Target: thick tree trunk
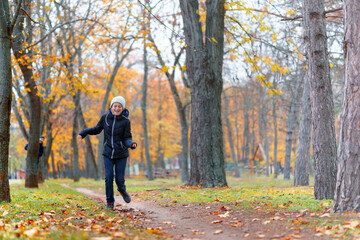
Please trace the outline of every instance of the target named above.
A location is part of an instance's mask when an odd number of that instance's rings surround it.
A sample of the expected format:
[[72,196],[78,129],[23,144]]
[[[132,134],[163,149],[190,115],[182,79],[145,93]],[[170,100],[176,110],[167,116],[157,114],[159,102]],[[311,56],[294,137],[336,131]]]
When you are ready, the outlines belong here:
[[307,50],[308,67],[312,104],[313,146],[313,155],[316,167],[315,172],[314,194],[316,199],[332,199],[334,196],[334,192],[336,180],[336,170],[337,166],[335,130],[334,123],[334,107],[330,76],[330,70],[328,57],[324,0],[315,0],[313,1],[303,0],[303,15],[305,30],[305,38],[308,38],[309,44]]
[[360,44],[358,24],[360,20],[360,2],[353,0],[344,0],[344,6],[345,14],[344,18],[345,32],[344,43],[345,65],[345,83],[344,96],[342,108],[340,128],[339,147],[338,157],[339,157],[337,177],[333,210],[335,212],[344,212],[353,211],[360,212],[360,163],[359,159],[360,153],[360,131],[359,127],[360,107],[360,96],[358,91],[360,86],[360,77],[359,73],[360,65]]
[[311,108],[310,89],[309,80],[306,75],[304,79],[304,84],[301,108],[301,115],[299,128],[298,139],[297,153],[296,158],[295,171],[294,182],[294,186],[309,186],[309,174],[311,170],[310,157],[311,130]]
[[296,86],[294,92],[293,98],[291,102],[289,114],[287,124],[286,140],[285,155],[284,180],[285,179],[290,179],[291,168],[290,165],[291,159],[292,143],[293,135],[295,127],[296,119],[297,114],[299,105],[298,102],[300,87],[302,83],[302,76],[301,76],[297,79]]
[[11,112],[12,88],[11,56],[10,45],[11,38],[11,34],[7,31],[10,19],[9,14],[9,6],[7,0],[0,3],[0,12],[2,13],[0,16],[0,85],[0,202],[4,201],[7,202],[11,202],[8,173],[9,153],[10,129],[10,116]]
[[[37,173],[38,169],[37,166],[39,146],[40,127],[41,119],[41,105],[40,98],[37,94],[38,92],[31,67],[31,63],[27,63],[26,61],[21,61],[21,59],[27,58],[32,59],[32,54],[31,50],[23,50],[23,43],[25,42],[23,33],[24,31],[24,21],[25,15],[19,15],[18,20],[14,28],[14,38],[12,43],[12,47],[15,57],[18,61],[18,63],[23,74],[26,85],[29,90],[28,93],[29,98],[30,114],[30,119],[29,144],[28,148],[26,161],[25,182],[25,187],[30,188],[38,188]],[[23,9],[30,15],[31,0],[23,0]],[[31,42],[32,29],[29,28],[31,27],[30,20],[27,20],[30,22],[26,25],[30,26],[27,30],[29,34],[30,42]]]
[[232,134],[232,129],[231,124],[229,118],[228,108],[229,102],[228,98],[224,91],[224,115],[227,129],[228,135],[228,139],[230,147],[232,159],[234,164],[234,174],[236,178],[238,178],[240,177],[240,173],[237,160],[236,157],[233,139]]
[[224,165],[224,156],[223,137],[221,117],[221,96],[223,84],[222,76],[224,33],[224,19],[225,13],[224,4],[225,0],[206,1],[206,24],[205,37],[203,38],[198,12],[199,8],[198,1],[188,0],[181,0],[180,3],[184,26],[185,40],[187,45],[186,52],[186,61],[187,71],[189,78],[191,94],[191,118],[190,151],[191,165],[189,185],[206,187],[227,186]]

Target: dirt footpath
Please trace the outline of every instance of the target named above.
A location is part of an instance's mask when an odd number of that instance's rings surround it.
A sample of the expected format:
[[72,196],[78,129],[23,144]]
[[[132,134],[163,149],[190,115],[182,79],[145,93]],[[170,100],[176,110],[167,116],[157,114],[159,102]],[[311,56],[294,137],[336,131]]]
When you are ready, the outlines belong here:
[[[162,206],[155,201],[138,201],[136,193],[131,195],[133,201],[127,205],[119,194],[115,198],[115,211],[125,214],[131,219],[135,220],[136,225],[144,228],[151,232],[166,236],[172,239],[203,239],[216,240],[221,239],[225,240],[240,239],[332,239],[316,232],[311,228],[306,226],[305,216],[295,216],[299,212],[293,213],[267,212],[248,210],[243,210],[235,206],[225,206],[220,203],[205,203],[177,204]],[[83,188],[77,188],[76,190],[87,195],[96,201],[105,204],[105,195],[100,191],[96,191]],[[302,219],[303,223],[292,224],[291,219]]]

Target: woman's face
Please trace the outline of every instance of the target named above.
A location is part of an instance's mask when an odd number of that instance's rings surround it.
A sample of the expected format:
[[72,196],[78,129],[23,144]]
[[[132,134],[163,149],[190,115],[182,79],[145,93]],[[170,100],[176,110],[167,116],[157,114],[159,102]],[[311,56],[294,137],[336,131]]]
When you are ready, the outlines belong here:
[[122,113],[123,109],[122,105],[119,103],[116,102],[112,104],[111,109],[112,114],[116,116],[120,115]]

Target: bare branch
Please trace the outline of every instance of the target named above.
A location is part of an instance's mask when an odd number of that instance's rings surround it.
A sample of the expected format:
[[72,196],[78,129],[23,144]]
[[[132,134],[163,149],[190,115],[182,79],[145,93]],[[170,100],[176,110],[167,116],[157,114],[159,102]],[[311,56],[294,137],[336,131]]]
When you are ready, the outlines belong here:
[[22,0],[19,0],[19,2],[16,9],[15,14],[10,24],[9,33],[11,35],[13,31],[15,25],[19,14],[21,8]]

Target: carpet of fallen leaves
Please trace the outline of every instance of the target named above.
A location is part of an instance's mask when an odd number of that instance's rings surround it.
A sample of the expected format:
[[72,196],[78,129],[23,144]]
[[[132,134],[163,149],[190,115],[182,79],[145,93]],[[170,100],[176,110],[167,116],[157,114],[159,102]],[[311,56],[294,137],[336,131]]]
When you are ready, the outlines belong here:
[[172,180],[160,179],[150,182],[143,180],[128,179],[127,183],[128,189],[132,196],[133,200],[130,204],[124,204],[118,195],[117,204],[115,210],[109,211],[104,206],[104,182],[82,179],[79,183],[75,183],[77,190],[81,187],[97,193],[97,197],[86,196],[71,189],[64,188],[64,183],[75,189],[70,180],[48,180],[37,189],[25,189],[22,184],[11,185],[12,203],[1,203],[0,208],[0,239],[105,239],[163,239],[167,238],[178,239],[273,239],[360,239],[360,214],[353,212],[338,214],[331,213],[332,200],[315,200],[313,196],[313,186],[297,188],[293,187],[291,182],[266,178],[237,179],[228,178],[229,187],[223,188],[214,188],[184,187],[179,180]]
[[104,240],[109,239],[158,239],[159,236],[145,230],[137,227],[137,223],[132,216],[128,216],[125,212],[119,212],[110,211],[102,205],[75,191],[61,187],[59,184],[48,184],[46,182],[37,189],[25,189],[22,184],[11,185],[11,203],[2,203],[0,206],[0,239],[100,239]]

